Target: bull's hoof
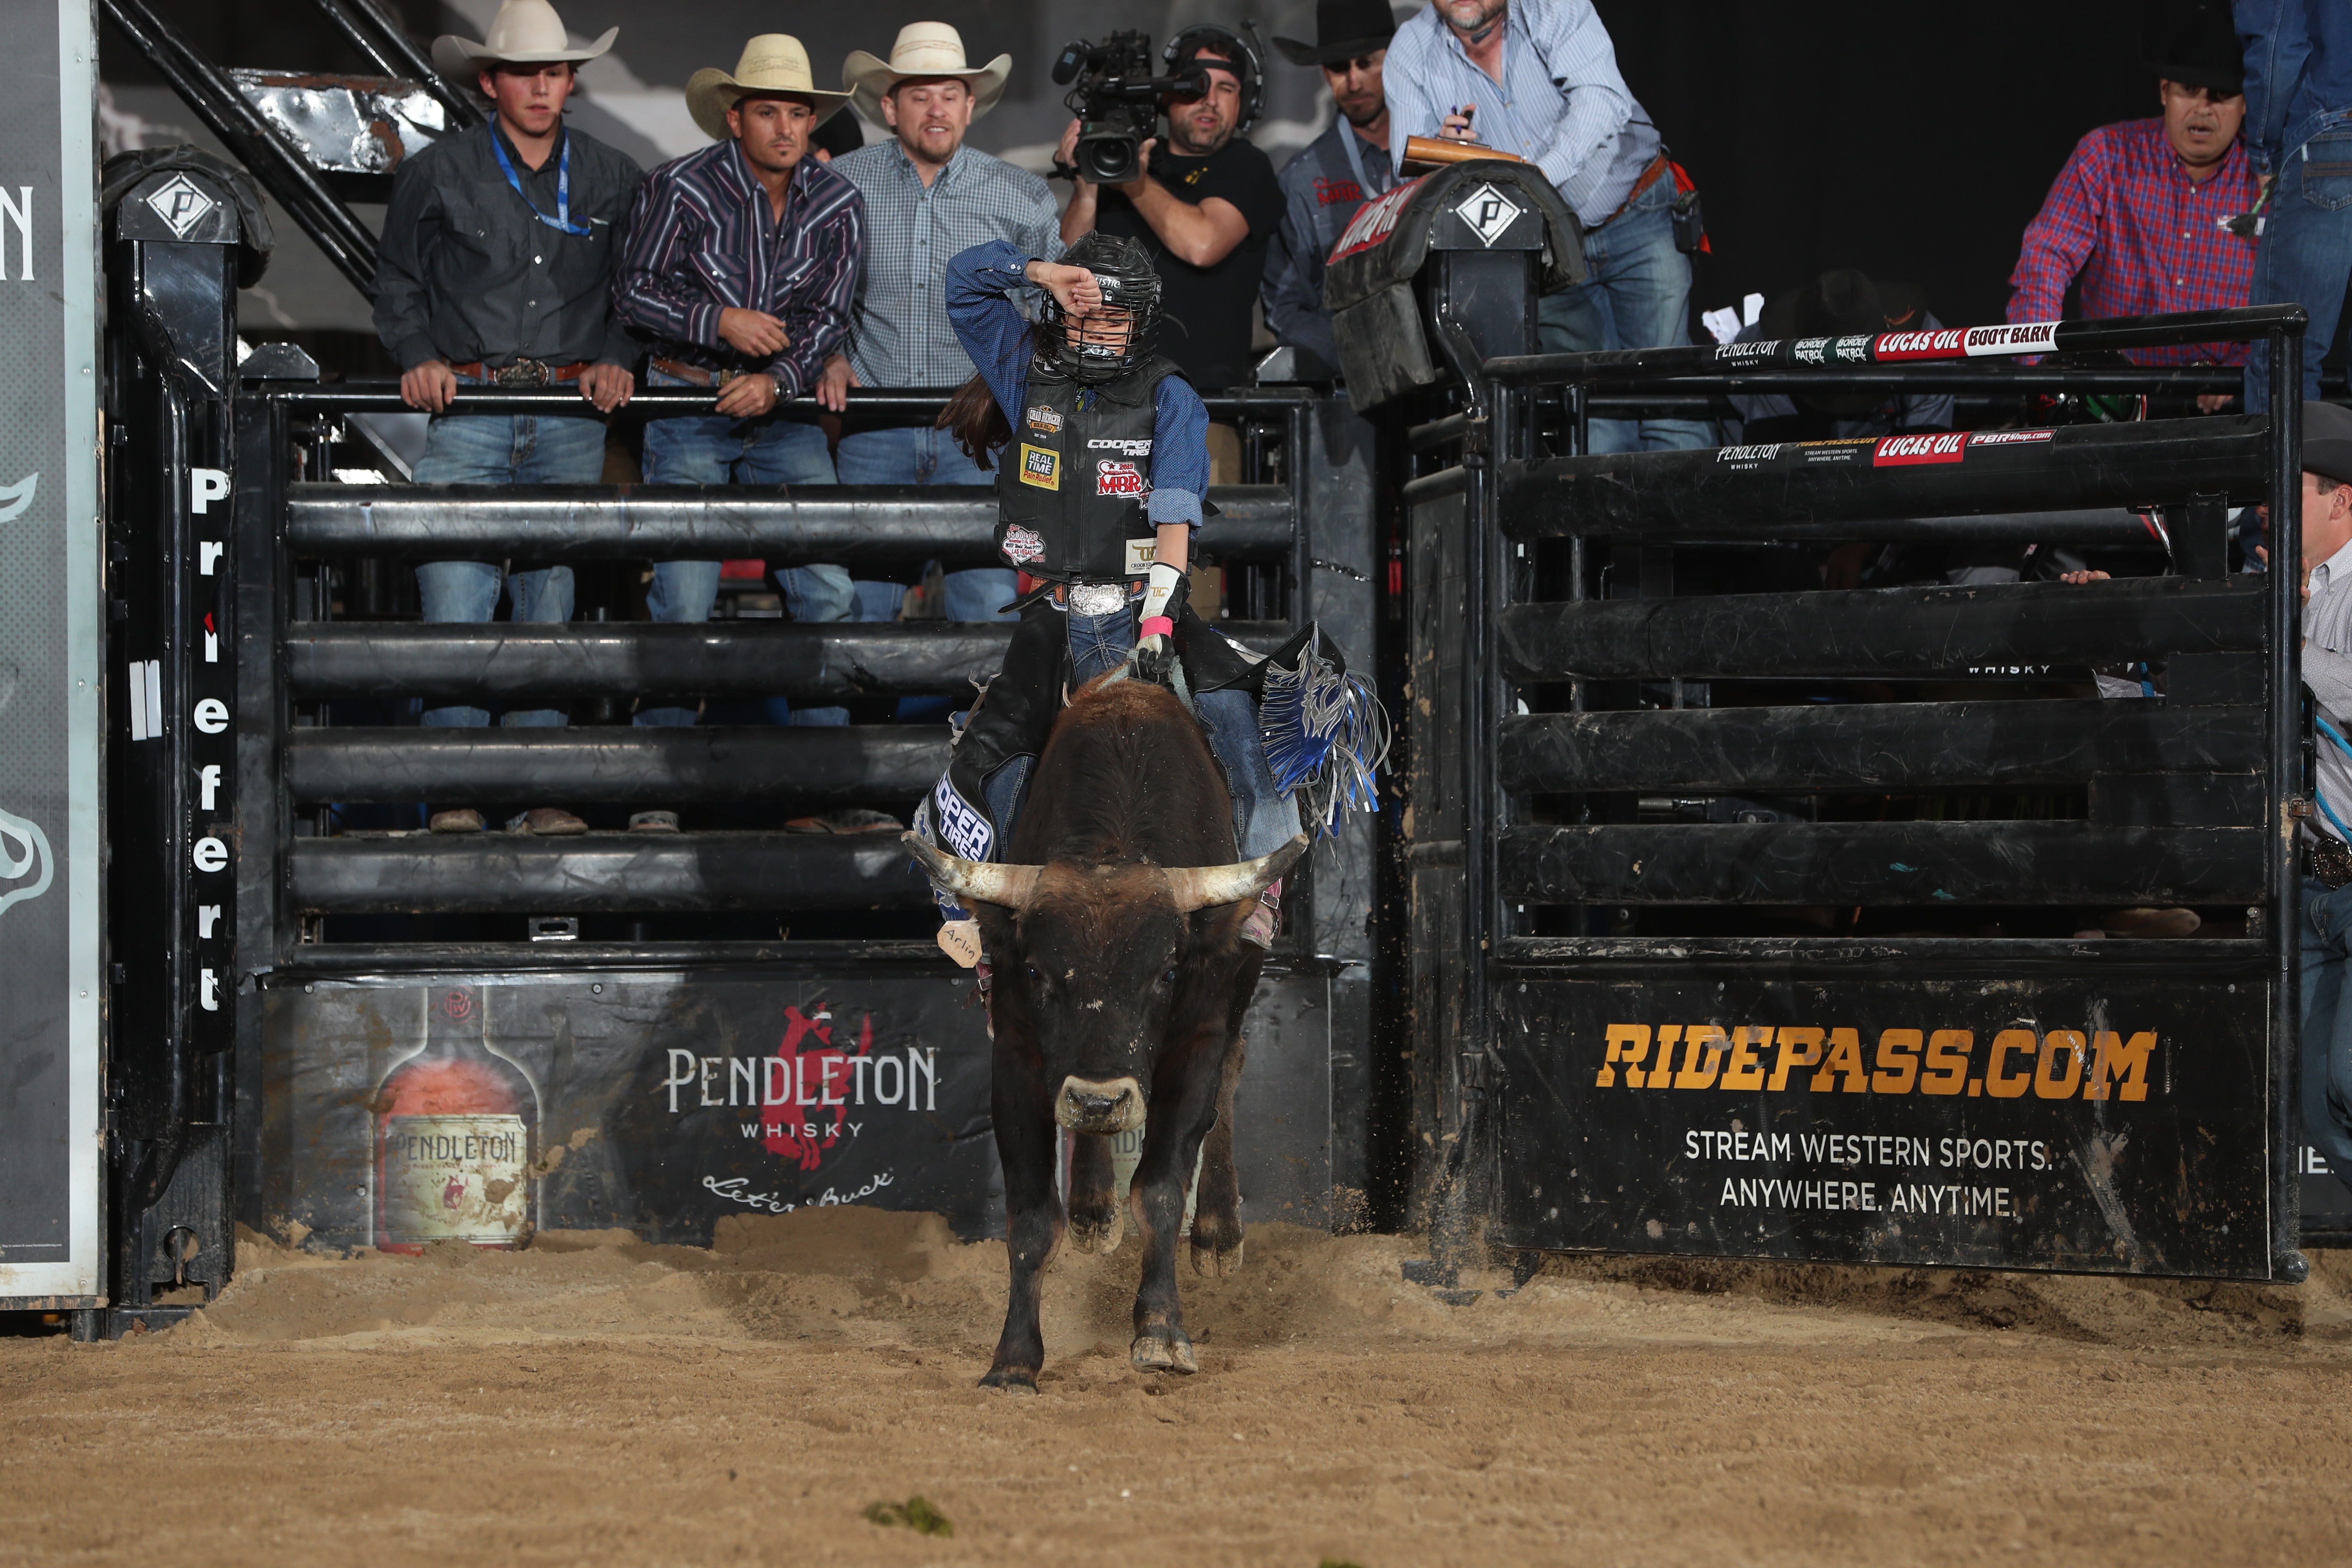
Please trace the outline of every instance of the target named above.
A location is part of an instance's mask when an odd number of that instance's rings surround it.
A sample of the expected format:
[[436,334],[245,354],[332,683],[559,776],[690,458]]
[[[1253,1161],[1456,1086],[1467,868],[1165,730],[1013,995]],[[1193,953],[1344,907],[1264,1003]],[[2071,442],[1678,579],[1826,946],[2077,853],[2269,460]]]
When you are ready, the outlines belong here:
[[1134,1340],[1130,1353],[1132,1364],[1139,1371],[1192,1373],[1199,1370],[1191,1341],[1181,1329],[1162,1327],[1148,1330]]
[[1223,1278],[1237,1274],[1243,1267],[1245,1246],[1244,1238],[1236,1231],[1228,1241],[1221,1235],[1205,1237],[1196,1229],[1192,1241],[1191,1256],[1194,1273],[1204,1278]]
[[980,1381],[980,1387],[997,1388],[1011,1392],[1035,1394],[1037,1390],[1037,1369],[1000,1365],[992,1368]]
[[1106,1255],[1116,1253],[1120,1244],[1125,1227],[1123,1215],[1114,1208],[1107,1210],[1100,1215],[1072,1215],[1068,1227],[1068,1239],[1079,1251]]

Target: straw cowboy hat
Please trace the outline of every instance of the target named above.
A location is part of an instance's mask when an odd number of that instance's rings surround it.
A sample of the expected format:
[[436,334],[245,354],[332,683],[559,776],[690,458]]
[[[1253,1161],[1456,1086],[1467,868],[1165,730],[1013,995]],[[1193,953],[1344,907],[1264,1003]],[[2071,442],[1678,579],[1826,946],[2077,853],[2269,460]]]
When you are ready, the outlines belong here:
[[975,119],[993,106],[1003,94],[1011,67],[1011,55],[1002,53],[982,68],[969,66],[961,35],[952,25],[923,20],[901,27],[887,62],[866,51],[853,51],[844,62],[843,82],[853,90],[856,110],[876,124],[885,123],[879,100],[901,81],[919,78],[958,78],[964,80],[976,100],[973,114]]
[[606,53],[617,37],[618,27],[610,27],[587,48],[571,47],[569,33],[549,0],[505,0],[480,43],[449,34],[436,38],[430,53],[437,69],[468,85],[482,69],[499,63],[535,64],[590,61]]
[[799,40],[789,35],[771,34],[753,37],[746,44],[733,74],[709,67],[697,71],[689,79],[686,93],[688,109],[698,126],[716,141],[731,139],[725,114],[741,97],[753,94],[788,95],[809,100],[822,121],[849,100],[849,92],[816,90],[806,51]]

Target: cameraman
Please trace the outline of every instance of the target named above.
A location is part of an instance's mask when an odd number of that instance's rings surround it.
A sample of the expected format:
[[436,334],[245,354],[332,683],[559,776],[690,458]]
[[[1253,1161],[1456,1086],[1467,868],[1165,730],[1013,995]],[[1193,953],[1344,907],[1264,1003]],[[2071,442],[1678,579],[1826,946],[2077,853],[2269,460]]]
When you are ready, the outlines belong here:
[[[1269,158],[1236,133],[1255,114],[1260,89],[1256,59],[1236,36],[1223,27],[1203,25],[1178,36],[1171,72],[1196,60],[1206,66],[1207,91],[1196,99],[1163,98],[1170,135],[1142,142],[1137,179],[1106,189],[1078,176],[1060,226],[1066,245],[1095,230],[1141,241],[1163,283],[1166,325],[1160,346],[1198,391],[1211,395],[1245,380],[1255,302],[1269,242],[1284,218],[1284,200]],[[1080,123],[1074,120],[1061,140],[1057,161],[1074,164]]]

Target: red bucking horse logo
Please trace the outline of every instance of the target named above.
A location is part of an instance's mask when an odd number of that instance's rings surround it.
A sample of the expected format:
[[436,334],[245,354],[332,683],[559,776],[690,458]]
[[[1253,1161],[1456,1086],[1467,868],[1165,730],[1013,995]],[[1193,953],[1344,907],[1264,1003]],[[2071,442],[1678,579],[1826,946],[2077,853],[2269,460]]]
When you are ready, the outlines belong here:
[[844,1117],[852,1098],[853,1060],[871,1057],[874,1027],[870,1013],[861,1022],[854,1052],[834,1046],[830,1014],[821,1011],[812,1019],[793,1005],[786,1009],[786,1030],[777,1052],[763,1061],[761,1142],[770,1152],[812,1173],[820,1167],[824,1152],[833,1148],[842,1137]]

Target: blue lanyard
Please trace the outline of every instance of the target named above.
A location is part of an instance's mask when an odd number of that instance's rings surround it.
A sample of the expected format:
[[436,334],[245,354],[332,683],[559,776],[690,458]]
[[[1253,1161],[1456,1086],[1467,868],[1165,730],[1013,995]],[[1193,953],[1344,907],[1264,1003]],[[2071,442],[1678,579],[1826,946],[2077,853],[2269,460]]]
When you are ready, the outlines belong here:
[[[2348,756],[2352,758],[2352,744],[2324,717],[2315,717],[2318,732]],[[2341,837],[2352,842],[2352,831],[2329,805],[2323,793],[2315,787],[2315,800],[2330,823],[2334,825]]]
[[559,202],[556,215],[551,217],[539,210],[523,191],[518,174],[506,151],[503,140],[493,128],[491,135],[494,153],[509,183],[540,222],[567,234],[587,236],[593,233],[592,227],[569,221],[568,191],[569,137],[564,135],[559,156]]

